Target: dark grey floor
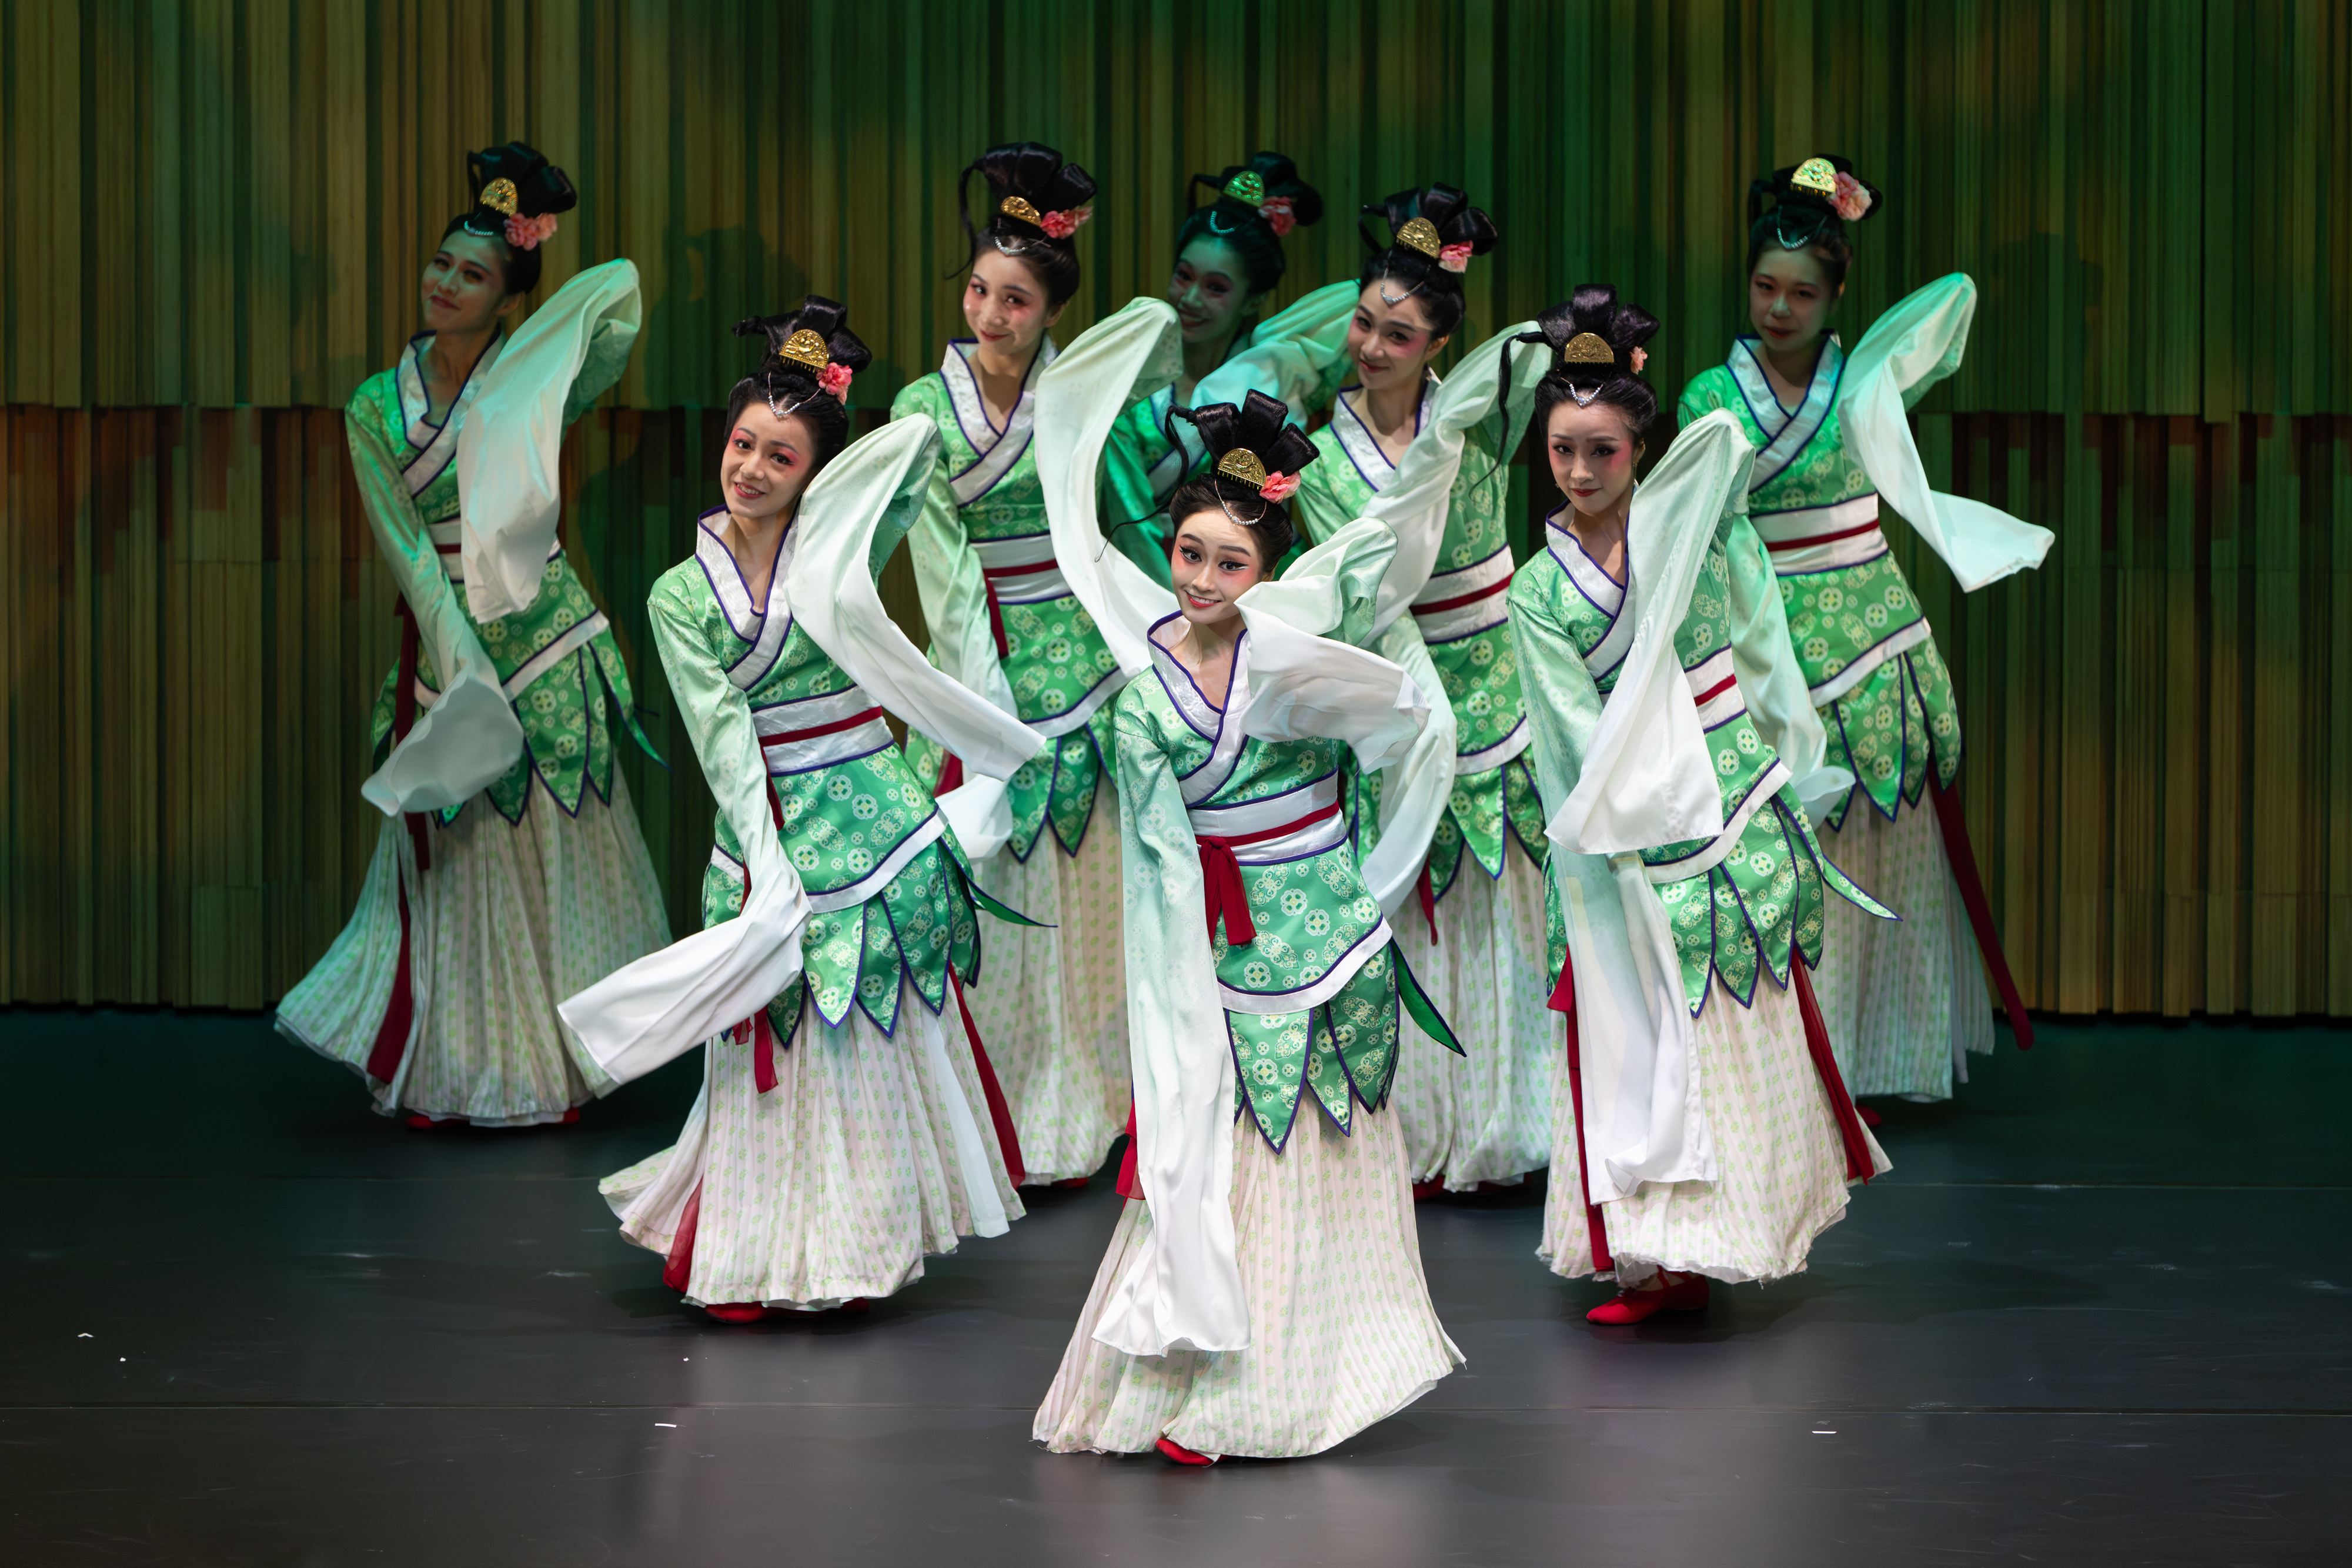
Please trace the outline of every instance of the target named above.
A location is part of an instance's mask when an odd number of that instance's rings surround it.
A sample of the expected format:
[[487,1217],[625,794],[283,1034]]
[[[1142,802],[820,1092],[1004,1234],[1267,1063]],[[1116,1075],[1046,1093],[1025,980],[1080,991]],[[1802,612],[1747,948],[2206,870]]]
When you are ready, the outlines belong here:
[[1046,1197],[1003,1239],[971,1244],[863,1320],[713,1326],[658,1286],[658,1260],[619,1243],[592,1179],[666,1143],[693,1090],[691,1060],[601,1104],[574,1130],[415,1134],[368,1114],[358,1082],[242,1018],[0,1012],[0,1060],[14,1112],[0,1155],[0,1563],[10,1564],[1468,1564],[2347,1563],[2352,1554],[2352,1159],[2343,1136],[2352,1034],[2319,1029],[2046,1027],[2033,1054],[2004,1050],[1949,1106],[1885,1105],[1895,1174],[1866,1189],[1795,1281],[1727,1292],[1696,1322],[1598,1332],[1580,1316],[1603,1288],[1556,1281],[1532,1257],[1541,1211],[1525,1201],[1441,1203],[1421,1211],[1424,1256],[1441,1313],[1470,1363],[1417,1406],[1318,1459],[1181,1471],[1157,1460],[1045,1456],[1026,1436],[1114,1218],[1107,1186]]

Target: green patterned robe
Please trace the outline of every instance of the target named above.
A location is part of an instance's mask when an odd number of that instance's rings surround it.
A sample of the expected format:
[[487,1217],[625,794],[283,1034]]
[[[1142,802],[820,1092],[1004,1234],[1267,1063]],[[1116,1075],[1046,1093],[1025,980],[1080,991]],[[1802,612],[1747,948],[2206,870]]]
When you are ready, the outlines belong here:
[[[1225,713],[1212,704],[1166,647],[1185,623],[1173,614],[1152,629],[1153,678],[1131,682],[1115,706],[1124,831],[1169,860],[1191,859],[1201,836],[1233,839],[1279,828],[1290,830],[1235,849],[1255,940],[1239,945],[1220,923],[1210,939],[1237,1071],[1237,1099],[1277,1152],[1290,1137],[1304,1093],[1310,1092],[1339,1129],[1349,1130],[1356,1106],[1377,1112],[1385,1103],[1397,1062],[1399,1001],[1437,1039],[1451,1040],[1396,955],[1383,911],[1361,883],[1340,802],[1341,741],[1320,739],[1273,742],[1227,732]],[[1247,633],[1235,660],[1246,658]]]
[[[1824,818],[1832,830],[1841,825],[1857,793],[1891,821],[1904,803],[1916,808],[1932,764],[1943,789],[1954,783],[1961,763],[1961,737],[1951,678],[1914,593],[1878,528],[1878,497],[1864,469],[1844,449],[1835,401],[1846,360],[1834,336],[1825,343],[1807,395],[1794,411],[1782,407],[1761,369],[1758,339],[1738,339],[1727,362],[1694,377],[1681,399],[1677,417],[1685,426],[1718,407],[1734,412],[1759,453],[1749,493],[1749,515],[1779,576],[1790,636],[1828,736],[1827,764],[1850,768],[1858,783]],[[1931,380],[1906,391],[1906,405],[1926,393]]]
[[[1794,951],[1816,967],[1822,953],[1825,886],[1874,915],[1889,914],[1837,870],[1822,852],[1784,764],[1756,728],[1732,670],[1733,572],[1765,574],[1761,548],[1745,517],[1731,514],[1719,526],[1674,642],[1714,758],[1726,826],[1720,836],[1643,849],[1640,854],[1666,913],[1682,969],[1685,1000],[1694,1018],[1702,1011],[1715,978],[1745,1006],[1752,1001],[1760,972],[1785,988]],[[1561,714],[1579,710],[1578,685],[1608,696],[1633,640],[1634,626],[1622,612],[1625,590],[1590,558],[1555,514],[1547,523],[1547,548],[1518,570],[1510,591],[1514,631],[1525,656],[1523,676],[1534,703]],[[1559,974],[1568,946],[1556,878],[1547,878],[1550,974]]]
[[[612,797],[615,717],[649,757],[655,755],[636,719],[628,674],[609,626],[558,547],[551,552],[537,598],[523,612],[483,622],[466,610],[459,539],[460,498],[454,459],[461,418],[505,341],[501,336],[479,358],[451,411],[437,424],[430,421],[419,362],[434,334],[415,336],[398,364],[364,381],[346,406],[347,419],[365,426],[395,462],[457,591],[456,600],[492,660],[524,730],[525,749],[512,768],[483,792],[509,823],[520,821],[535,777],[567,814],[577,815],[585,788],[608,803]],[[568,394],[562,414],[567,426],[587,410],[625,367],[628,343],[613,355],[592,354]],[[393,746],[399,669],[388,671],[373,708],[372,739],[378,766]],[[441,685],[428,650],[419,649],[415,701],[429,707]],[[453,823],[463,802],[438,814]]]
[[[782,539],[766,603],[755,606],[732,556],[709,525],[725,508],[714,508],[698,518],[696,556],[662,574],[648,597],[651,622],[667,673],[715,792],[731,799],[721,779],[740,768],[764,771],[773,821],[814,910],[801,935],[803,971],[767,1009],[781,1042],[788,1045],[810,998],[826,1025],[838,1027],[855,1004],[887,1034],[896,1030],[904,978],[936,1014],[948,1001],[950,964],[967,983],[977,975],[981,954],[975,908],[1009,914],[976,894],[961,848],[894,742],[879,707],[791,617],[782,592],[793,532]],[[741,830],[721,810],[701,898],[706,928],[740,914],[747,894]],[[717,739],[727,714],[747,708],[759,755],[736,756]]]
[[[1453,886],[1466,851],[1491,880],[1502,874],[1505,831],[1514,832],[1531,862],[1540,866],[1545,855],[1544,814],[1528,752],[1528,736],[1516,650],[1510,636],[1507,590],[1513,573],[1506,520],[1509,477],[1496,455],[1495,418],[1467,434],[1433,576],[1414,602],[1413,618],[1453,707],[1457,726],[1456,773],[1449,806],[1433,832],[1426,866],[1431,890],[1438,900]],[[1330,423],[1313,437],[1322,459],[1303,468],[1295,509],[1310,541],[1319,541],[1360,515],[1396,471],[1354,409],[1352,386],[1339,392]],[[1377,841],[1380,777],[1364,781],[1357,812],[1360,851],[1369,852]]]
[[[929,418],[940,434],[940,455],[925,512],[912,532],[911,543],[931,631],[930,661],[969,688],[999,703],[1055,743],[1051,757],[1024,766],[1007,784],[1015,827],[1009,846],[1025,862],[1048,821],[1065,853],[1076,856],[1083,840],[1110,744],[1109,701],[1121,684],[1116,658],[1054,564],[1048,523],[1031,438],[1036,378],[1055,355],[1051,340],[1043,345],[1018,404],[1003,430],[992,425],[967,359],[970,340],[950,344],[940,372],[907,386],[893,402],[892,418]],[[936,789],[946,755],[926,737],[909,736],[907,757],[926,786]]]

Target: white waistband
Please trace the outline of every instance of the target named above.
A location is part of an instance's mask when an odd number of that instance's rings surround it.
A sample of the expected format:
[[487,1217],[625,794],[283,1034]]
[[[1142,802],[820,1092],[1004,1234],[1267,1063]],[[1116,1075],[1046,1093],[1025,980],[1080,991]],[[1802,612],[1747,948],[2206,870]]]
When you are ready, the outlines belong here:
[[1766,544],[1801,544],[1822,535],[1847,530],[1879,518],[1879,496],[1874,492],[1832,505],[1765,513],[1750,513],[1750,522]]
[[781,741],[774,737],[840,723],[877,706],[869,695],[855,685],[844,691],[818,697],[754,708],[751,715],[760,737],[766,770],[773,778],[837,764],[893,745],[889,728],[878,713],[862,724],[822,735]]
[[[1433,575],[1413,602],[1412,611],[1424,643],[1433,644],[1456,641],[1508,622],[1507,596],[1501,589],[1509,581],[1514,569],[1507,546],[1481,561],[1457,570]],[[1425,608],[1484,591],[1491,591],[1469,602],[1441,609]]]
[[1711,730],[1747,711],[1743,693],[1738,683],[1731,650],[1725,648],[1684,674],[1696,706],[1702,730]]
[[[1337,775],[1328,775],[1304,788],[1263,800],[1229,806],[1194,808],[1188,813],[1195,837],[1228,839],[1265,831],[1293,822],[1303,823],[1297,831],[1242,846],[1234,851],[1235,862],[1247,865],[1276,863],[1324,852],[1344,840],[1349,826],[1344,813],[1332,809],[1339,802]],[[1303,821],[1327,810],[1331,814],[1311,823]]]

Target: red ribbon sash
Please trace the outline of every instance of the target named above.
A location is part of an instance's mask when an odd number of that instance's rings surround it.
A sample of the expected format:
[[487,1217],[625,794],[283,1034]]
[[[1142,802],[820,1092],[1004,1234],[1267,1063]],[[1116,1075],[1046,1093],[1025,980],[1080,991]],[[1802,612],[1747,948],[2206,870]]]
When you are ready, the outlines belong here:
[[1196,841],[1202,871],[1208,935],[1213,942],[1222,919],[1230,946],[1245,946],[1255,943],[1256,933],[1234,850],[1239,847],[1286,836],[1338,815],[1340,806],[1336,802],[1290,822],[1248,833],[1230,836],[1198,835]]

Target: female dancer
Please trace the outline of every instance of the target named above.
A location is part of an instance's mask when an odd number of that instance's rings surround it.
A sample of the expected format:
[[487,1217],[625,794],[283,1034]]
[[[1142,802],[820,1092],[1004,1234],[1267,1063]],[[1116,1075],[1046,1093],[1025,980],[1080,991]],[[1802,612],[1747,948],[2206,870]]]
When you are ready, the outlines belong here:
[[560,435],[622,372],[639,325],[637,274],[625,259],[580,273],[510,336],[507,330],[541,272],[541,245],[578,198],[563,172],[521,142],[467,155],[472,207],[449,222],[422,278],[425,325],[397,365],[365,381],[347,405],[347,433],[367,519],[402,596],[403,652],[376,700],[372,728],[381,765],[362,793],[387,815],[355,913],[328,953],[279,1006],[278,1030],[370,1080],[378,1110],[425,1128],[442,1122],[500,1127],[574,1121],[586,1099],[613,1086],[567,1036],[556,1012],[559,998],[667,941],[667,915],[614,753],[619,726],[651,753],[635,720],[628,674],[607,623],[556,543]]
[[[1041,922],[1002,944],[969,999],[1002,1070],[1031,1182],[1081,1181],[1099,1167],[1127,1113],[1125,1016],[1117,956],[1121,902],[1111,802],[1097,796],[1110,740],[1108,700],[1122,685],[1118,666],[1056,569],[1033,446],[1036,381],[1057,352],[1047,332],[1080,282],[1072,235],[1090,215],[1094,182],[1051,148],[1027,143],[992,148],[963,172],[983,175],[990,195],[983,226],[966,222],[973,254],[962,306],[975,337],[950,343],[939,374],[908,385],[893,404],[893,419],[925,419],[940,433],[935,477],[911,543],[935,665],[1054,741],[1052,751],[1011,779],[1012,836],[1003,852],[980,860],[979,879],[992,894]],[[964,762],[921,737],[909,737],[908,757],[922,780],[943,793],[961,781]],[[1034,855],[1048,827],[1060,852]]]
[[1297,225],[1317,224],[1322,215],[1322,197],[1300,179],[1292,160],[1277,152],[1261,152],[1214,178],[1196,174],[1192,183],[1217,193],[1211,204],[1192,208],[1176,234],[1177,256],[1166,294],[1181,328],[1181,367],[1172,383],[1132,405],[1114,428],[1106,458],[1105,477],[1118,520],[1140,525],[1115,536],[1124,550],[1164,586],[1170,585],[1170,543],[1161,514],[1178,486],[1205,467],[1205,454],[1192,425],[1174,417],[1174,410],[1192,407],[1203,378],[1256,340],[1260,309],[1287,268],[1282,241]]
[[[1828,731],[1830,761],[1855,777],[1842,798],[1814,803],[1841,862],[1903,917],[1892,925],[1833,905],[1820,998],[1840,1063],[1853,1093],[1943,1100],[1967,1074],[1966,1053],[1993,1049],[1992,1022],[1979,956],[1989,961],[2021,1048],[2032,1034],[1998,944],[1955,794],[1962,742],[1951,680],[1913,591],[1878,528],[1879,493],[1923,477],[1902,413],[1958,367],[1974,303],[1974,285],[1961,274],[1940,280],[1889,309],[1850,357],[1830,329],[1853,255],[1844,224],[1877,215],[1882,194],[1834,157],[1809,159],[1750,187],[1749,310],[1756,335],[1737,340],[1727,361],[1694,378],[1679,403],[1682,423],[1729,409],[1759,453],[1750,483],[1749,511],[1778,574],[1796,655]],[[1905,497],[1896,504],[1969,590],[2040,561],[2052,535],[1972,502]],[[1920,814],[1921,793],[1932,788],[1937,822]]]
[[1709,1279],[1769,1281],[1802,1269],[1812,1238],[1843,1214],[1847,1182],[1889,1168],[1855,1114],[1819,1027],[1805,973],[1823,950],[1823,885],[1875,915],[1884,913],[1820,853],[1797,785],[1818,767],[1822,739],[1792,660],[1770,568],[1740,508],[1751,449],[1731,416],[1717,413],[1685,431],[1635,497],[1633,477],[1657,402],[1637,373],[1657,322],[1603,286],[1588,286],[1538,319],[1549,365],[1534,399],[1553,474],[1568,499],[1547,521],[1547,548],[1516,574],[1509,596],[1550,840],[1558,1008],[1569,1013],[1567,1070],[1541,1254],[1560,1275],[1614,1274],[1620,1293],[1588,1316],[1616,1325],[1706,1304]]
[[604,1181],[627,1239],[667,1256],[664,1281],[723,1322],[860,1304],[921,1278],[925,1255],[953,1250],[961,1234],[999,1235],[1023,1210],[1014,1191],[1019,1158],[979,1043],[949,995],[980,968],[976,905],[1009,914],[973,888],[964,847],[894,746],[884,713],[942,737],[989,781],[969,787],[1001,800],[1000,779],[1036,755],[1043,738],[929,668],[884,615],[871,580],[922,505],[936,440],[921,424],[891,425],[847,450],[846,389],[870,358],[837,303],[812,295],[792,314],[739,325],[769,345],[759,370],[734,388],[719,476],[722,503],[699,517],[695,556],[659,578],[648,603],[666,672],[719,809],[703,894],[706,930],[566,1001],[563,1011],[614,1078],[629,1078],[707,1039],[705,1087],[677,1145]]
[[[1408,1031],[1396,1092],[1412,1177],[1420,1196],[1518,1179],[1551,1158],[1550,1075],[1541,871],[1545,841],[1504,591],[1513,570],[1505,519],[1508,459],[1522,429],[1505,407],[1444,434],[1454,469],[1433,547],[1415,553],[1410,580],[1402,548],[1384,590],[1412,603],[1398,632],[1423,641],[1454,712],[1455,753],[1450,802],[1416,871],[1417,910],[1402,920],[1399,940],[1465,1045],[1458,1057]],[[1356,383],[1339,392],[1331,421],[1314,439],[1324,458],[1302,481],[1297,506],[1306,533],[1318,540],[1376,507],[1423,427],[1434,390],[1433,365],[1464,317],[1463,274],[1498,237],[1491,221],[1455,188],[1434,185],[1392,196],[1381,209],[1394,237],[1365,262],[1344,347]],[[1378,851],[1381,794],[1394,780],[1368,778],[1360,813],[1360,842],[1368,854]],[[1467,391],[1492,410],[1492,375],[1482,362],[1464,365]],[[1384,643],[1382,653],[1412,669],[1403,653]]]
[[1173,497],[1179,611],[1148,629],[1151,673],[1129,685],[1116,707],[1122,830],[1131,899],[1124,937],[1134,1043],[1138,1180],[1034,1431],[1054,1451],[1160,1452],[1181,1463],[1317,1453],[1404,1406],[1462,1362],[1429,1302],[1393,1118],[1380,1113],[1395,1068],[1400,1003],[1441,1039],[1446,1030],[1396,956],[1379,904],[1357,875],[1338,785],[1344,750],[1373,768],[1406,749],[1428,716],[1428,698],[1395,666],[1360,649],[1395,537],[1376,522],[1340,531],[1279,582],[1257,586],[1290,542],[1285,499],[1317,453],[1273,400],[1255,396],[1242,412],[1223,404],[1191,412],[1215,467]]

